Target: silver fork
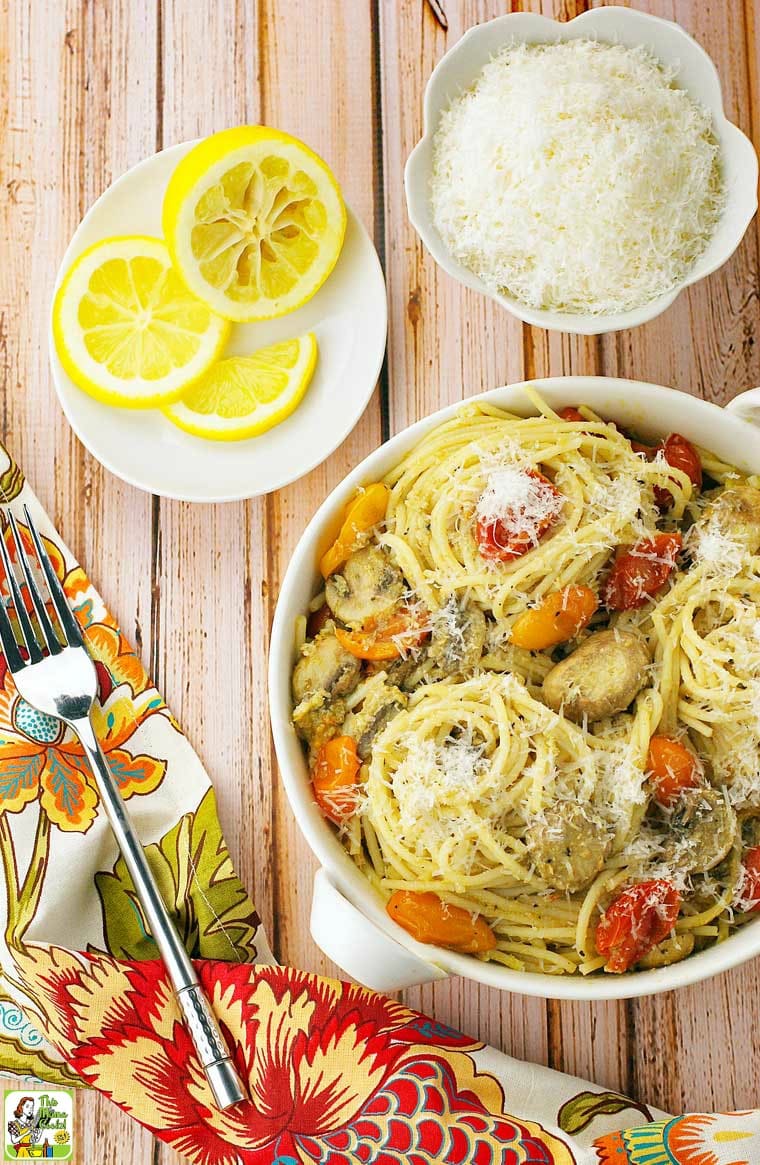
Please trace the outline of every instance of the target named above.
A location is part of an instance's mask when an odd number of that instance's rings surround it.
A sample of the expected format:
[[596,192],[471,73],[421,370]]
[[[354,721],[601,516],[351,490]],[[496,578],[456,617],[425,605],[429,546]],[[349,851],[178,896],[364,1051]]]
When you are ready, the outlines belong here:
[[[18,644],[6,606],[0,599],[0,643],[20,696],[36,709],[63,721],[78,736],[96,781],[101,800],[127,866],[153,936],[164,961],[200,1062],[219,1108],[228,1109],[246,1097],[222,1033],[148,865],[146,856],[92,725],[91,712],[97,692],[97,674],[80,629],[26,505],[24,512],[35,554],[26,552],[15,516],[7,510],[19,564],[31,598],[33,613],[28,613],[4,538],[0,531],[0,559],[23,644]],[[46,597],[56,610],[62,643],[47,610]]]

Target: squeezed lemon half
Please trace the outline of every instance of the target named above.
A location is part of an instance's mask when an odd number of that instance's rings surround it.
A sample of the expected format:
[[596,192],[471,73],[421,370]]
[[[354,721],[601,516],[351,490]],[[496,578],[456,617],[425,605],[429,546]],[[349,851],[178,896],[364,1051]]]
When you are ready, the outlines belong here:
[[346,212],[338,184],[326,164],[297,138],[265,126],[244,126],[219,132],[198,144],[181,160],[168,183],[163,206],[163,230],[173,259],[189,288],[215,311],[233,321],[262,320],[290,312],[311,298],[330,274],[340,254],[346,227]]
[[164,408],[165,415],[175,424],[193,435],[218,440],[238,440],[258,435],[270,429],[290,415],[302,400],[313,374],[317,357],[317,340],[311,332],[299,337],[264,347],[247,356],[235,356],[219,361],[177,401]]
[[79,256],[67,273],[54,300],[52,322],[55,345],[65,370],[78,386],[101,401],[127,407],[153,407],[177,398],[218,358],[231,326],[192,293],[174,269],[165,242],[152,237],[126,236],[104,239]]

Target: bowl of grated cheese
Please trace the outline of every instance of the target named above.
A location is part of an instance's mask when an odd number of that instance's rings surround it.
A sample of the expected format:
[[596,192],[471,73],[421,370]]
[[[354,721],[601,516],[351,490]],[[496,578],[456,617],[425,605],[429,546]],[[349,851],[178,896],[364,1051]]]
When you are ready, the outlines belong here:
[[640,325],[663,312],[682,290],[724,265],[738,246],[757,208],[758,159],[750,140],[725,117],[718,74],[708,54],[676,23],[618,6],[591,10],[564,24],[532,13],[511,13],[470,29],[436,66],[426,87],[423,136],[406,162],[405,183],[409,218],[437,264],[466,286],[490,296],[527,323],[572,333],[597,334]]

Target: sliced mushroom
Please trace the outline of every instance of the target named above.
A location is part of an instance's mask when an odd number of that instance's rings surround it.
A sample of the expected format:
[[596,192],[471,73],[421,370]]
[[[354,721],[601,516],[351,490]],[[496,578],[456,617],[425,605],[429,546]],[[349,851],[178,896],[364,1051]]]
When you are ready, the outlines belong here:
[[738,820],[735,812],[722,792],[711,786],[683,790],[670,818],[668,833],[663,846],[662,859],[665,864],[687,875],[704,873],[713,869],[728,855],[735,843],[738,833]]
[[375,545],[369,545],[351,555],[340,572],[331,575],[326,582],[326,601],[334,616],[349,627],[360,627],[370,618],[378,618],[386,615],[398,605],[404,593],[404,581],[402,573],[381,548]]
[[694,526],[697,536],[715,531],[741,544],[752,554],[756,554],[760,548],[760,491],[746,484],[738,484],[726,487],[715,494]]
[[574,892],[588,885],[603,867],[610,841],[609,833],[598,814],[587,804],[567,802],[549,807],[544,814],[530,823],[524,837],[532,861],[539,877],[554,889],[564,892]]
[[358,683],[361,673],[361,662],[343,648],[335,638],[334,629],[331,624],[313,640],[303,645],[301,658],[294,669],[292,683],[296,706],[293,713],[293,722],[300,736],[315,749],[335,734],[346,715],[346,707],[340,697],[351,691]]
[[398,687],[387,684],[380,684],[369,689],[360,709],[347,717],[344,726],[345,732],[357,741],[357,752],[362,761],[369,759],[373,743],[390,721],[406,706],[407,697]]
[[295,666],[292,682],[294,698],[299,703],[308,697],[322,692],[327,697],[343,695],[357,685],[361,671],[361,662],[341,646],[334,633],[334,629],[330,627],[321,632],[314,640],[306,643],[302,649],[302,657]]
[[652,949],[637,962],[636,966],[642,969],[651,969],[667,966],[682,960],[692,953],[695,943],[694,935],[688,932],[681,934],[672,934]]
[[486,619],[481,609],[473,605],[460,606],[453,595],[442,609],[436,612],[432,621],[432,635],[430,645],[430,656],[445,675],[469,670],[478,665],[486,639]]
[[590,723],[625,710],[646,683],[650,658],[646,645],[636,634],[618,630],[606,630],[593,633],[572,653],[553,667],[543,681],[543,693],[546,703],[556,711],[562,711],[568,718],[579,721],[586,717]]

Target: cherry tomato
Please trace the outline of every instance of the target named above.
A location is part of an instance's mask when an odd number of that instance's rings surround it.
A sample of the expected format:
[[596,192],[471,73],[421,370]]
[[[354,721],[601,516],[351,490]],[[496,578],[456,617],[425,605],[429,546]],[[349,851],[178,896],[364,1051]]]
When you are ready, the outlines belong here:
[[327,604],[323,604],[316,610],[311,612],[307,618],[306,631],[307,638],[312,639],[316,637],[326,624],[332,617],[332,613]]
[[682,546],[682,536],[678,533],[657,533],[651,538],[642,540],[629,549],[621,551],[615,560],[602,588],[602,597],[605,604],[610,610],[627,610],[641,607],[665,584],[675,565],[676,557]]
[[677,920],[682,898],[672,883],[664,879],[655,879],[629,886],[610,904],[597,925],[595,941],[599,954],[607,956],[605,971],[615,973],[625,972],[671,933]]
[[349,735],[331,739],[319,749],[311,775],[315,800],[326,817],[338,824],[356,811],[358,777],[360,762],[355,741]]
[[443,902],[435,893],[398,890],[392,896],[386,906],[388,915],[418,941],[452,948],[465,953],[479,953],[493,949],[496,945],[496,937],[483,918],[473,916],[468,910]]
[[700,784],[701,770],[697,757],[678,740],[662,735],[656,735],[651,738],[648,753],[647,763],[656,801],[665,808],[671,806],[683,790],[696,787]]
[[335,634],[340,644],[356,658],[372,661],[391,660],[404,655],[409,649],[420,645],[431,632],[423,625],[427,622],[426,612],[401,611],[397,613],[381,625],[373,618],[368,619],[360,630],[352,631],[337,628]]
[[[697,490],[701,488],[702,482],[702,467],[699,455],[694,446],[684,437],[676,433],[672,433],[657,447],[656,452],[661,450],[668,464],[685,472]],[[655,502],[660,510],[667,510],[673,503],[673,496],[669,490],[661,486],[654,486],[654,492]]]
[[760,844],[747,850],[743,858],[742,876],[739,889],[738,902],[741,909],[760,913]]
[[539,607],[528,610],[517,619],[511,628],[510,639],[515,646],[530,650],[541,650],[567,641],[588,625],[598,606],[597,597],[590,588],[583,586],[570,586],[545,597]]
[[[521,519],[505,519],[499,518],[491,519],[479,518],[477,522],[477,543],[480,554],[486,559],[508,561],[518,558],[533,548],[557,521],[559,517],[558,513],[538,520],[529,527],[519,528],[515,523]],[[550,480],[536,470],[525,470],[527,475],[543,483],[543,489],[548,496],[558,499],[563,497]]]
[[569,405],[561,410],[558,415],[562,420],[570,422],[583,422],[585,419],[577,408]]
[[384,518],[387,508],[390,492],[387,486],[382,483],[373,483],[357,495],[346,508],[343,521],[337,538],[320,559],[320,571],[325,578],[336,571],[346,561],[361,542],[362,536],[367,533]]

